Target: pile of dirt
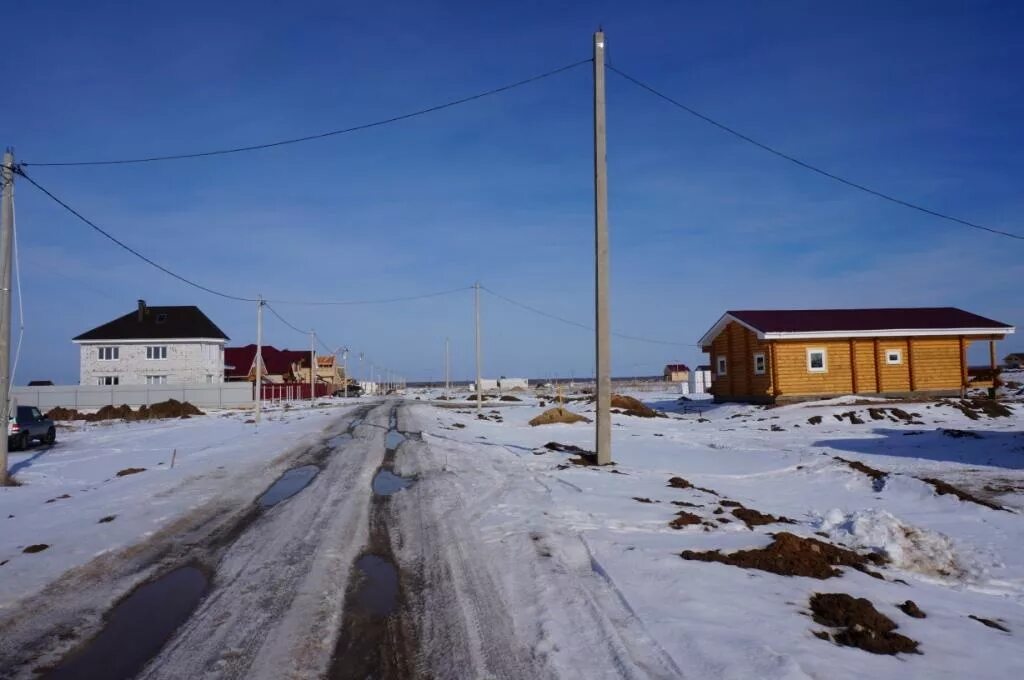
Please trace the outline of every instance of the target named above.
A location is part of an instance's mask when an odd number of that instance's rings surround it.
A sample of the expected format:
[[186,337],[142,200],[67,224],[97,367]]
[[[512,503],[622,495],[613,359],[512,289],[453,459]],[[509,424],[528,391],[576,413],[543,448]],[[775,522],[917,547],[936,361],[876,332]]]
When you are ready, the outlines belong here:
[[997,622],[990,619],[979,617],[975,615],[968,615],[968,617],[974,620],[979,622],[988,627],[1009,633],[1010,631],[1008,628]]
[[909,424],[924,424],[914,419],[921,416],[917,413],[910,413],[898,407],[872,407],[868,409],[869,416],[874,420],[882,420],[887,419],[893,422],[898,422],[902,421]]
[[194,416],[204,415],[204,412],[188,402],[180,402],[174,399],[171,399],[166,401],[153,404],[150,406],[141,406],[138,411],[127,418],[130,420],[140,420],[170,418],[182,418]]
[[982,414],[990,418],[1005,417],[1010,417],[1013,413],[1007,406],[993,399],[981,398],[970,398],[972,399],[948,400],[938,402],[944,405],[948,405],[961,411],[964,415],[973,420],[979,420]]
[[55,407],[46,413],[46,417],[54,421],[67,421],[84,419],[86,417],[74,409],[69,409],[61,407]]
[[833,456],[834,460],[844,463],[850,468],[867,476],[872,480],[874,491],[878,492],[883,489],[889,473],[873,468],[861,462],[848,460],[837,456]]
[[85,419],[90,422],[97,422],[101,421],[126,419],[132,416],[133,412],[130,406],[123,404],[117,407],[110,405],[104,406],[94,413],[86,415]]
[[685,489],[690,488],[717,496],[720,496],[716,491],[694,485],[687,480],[678,476],[674,476],[668,480],[668,486],[674,488]]
[[116,477],[122,477],[131,475],[139,473],[146,471],[146,468],[138,468],[130,467],[121,470],[116,473]]
[[815,593],[810,599],[810,605],[814,621],[825,626],[843,629],[832,634],[832,639],[840,645],[854,647],[877,654],[916,653],[919,643],[903,635],[893,632],[898,626],[890,619],[876,610],[870,601],[864,598],[856,598],[844,593]]
[[865,421],[857,415],[856,411],[850,411],[845,413],[839,414],[834,414],[835,418],[840,421],[844,420],[844,418],[848,418],[851,424],[864,424]]
[[50,547],[48,544],[34,544],[28,546],[24,548],[22,552],[26,554],[32,554],[44,551]]
[[680,529],[686,526],[700,524],[702,520],[699,516],[685,511],[678,511],[674,520],[669,521],[669,526],[674,529]]
[[811,538],[803,538],[787,532],[781,532],[773,535],[773,542],[765,548],[744,550],[724,554],[717,550],[704,552],[684,551],[679,555],[684,559],[707,562],[716,562],[749,569],[756,569],[786,576],[803,576],[822,579],[843,575],[837,566],[847,566],[869,574],[874,574],[866,565],[883,563],[886,558],[873,554],[865,555]]
[[935,491],[938,495],[952,495],[956,497],[961,501],[970,502],[987,507],[994,510],[999,510],[1009,512],[1006,508],[987,500],[979,498],[963,490],[937,478],[917,478],[932,486]]
[[593,454],[593,452],[583,449],[575,445],[568,445],[555,442],[549,442],[542,447],[554,451],[578,454]]
[[529,421],[530,426],[536,426],[559,423],[563,423],[570,424],[580,422],[591,423],[591,420],[581,415],[573,413],[561,407],[555,407],[544,412]]
[[648,418],[661,417],[665,416],[644,404],[639,400],[632,397],[615,394],[611,395],[611,408],[621,409],[623,414],[632,416]]
[[903,603],[896,606],[907,615],[913,618],[917,618],[921,619],[926,618],[926,615],[913,600],[907,600]]
[[816,415],[811,417],[807,419],[808,424],[817,425],[821,423],[823,419],[821,415]]
[[783,516],[778,517],[741,506],[732,511],[732,515],[744,522],[750,528],[763,525],[776,523],[793,524],[797,523],[793,520]]
[[500,397],[500,401],[507,402],[521,402],[522,400],[516,396],[510,395],[504,395]]

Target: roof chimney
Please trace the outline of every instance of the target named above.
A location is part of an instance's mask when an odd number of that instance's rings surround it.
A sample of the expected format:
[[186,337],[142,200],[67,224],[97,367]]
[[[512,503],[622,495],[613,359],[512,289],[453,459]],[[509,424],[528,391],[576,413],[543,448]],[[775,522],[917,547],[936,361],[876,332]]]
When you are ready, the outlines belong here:
[[146,300],[140,299],[138,301],[138,322],[141,323],[143,322],[147,309],[145,301]]

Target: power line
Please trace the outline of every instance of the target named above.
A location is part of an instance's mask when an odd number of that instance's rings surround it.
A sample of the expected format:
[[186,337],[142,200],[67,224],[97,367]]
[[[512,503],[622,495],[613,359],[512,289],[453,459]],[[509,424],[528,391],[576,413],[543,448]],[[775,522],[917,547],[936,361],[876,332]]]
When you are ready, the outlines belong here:
[[692,115],[761,149],[795,164],[803,168],[874,196],[914,210],[972,228],[1015,239],[1024,240],[1024,236],[1017,234],[989,227],[930,209],[908,201],[898,198],[845,178],[801,160],[755,139],[700,112],[659,91],[653,87],[608,64],[606,68],[628,81]]
[[271,305],[264,302],[264,307],[270,311],[274,316],[286,326],[298,333],[305,335],[310,335],[311,330],[300,329],[288,321],[271,306]]
[[339,301],[314,301],[292,300],[268,300],[277,304],[305,305],[316,306],[332,306],[386,304],[424,299],[448,295],[472,289],[472,286],[464,286],[457,288],[417,295],[391,298],[361,300]]
[[26,180],[81,221],[123,249],[157,269],[188,285],[220,297],[237,301],[250,302],[256,302],[258,298],[248,298],[225,293],[205,286],[176,273],[146,256],[123,242],[84,216],[26,174],[21,167],[16,167],[15,172]]
[[[558,316],[500,294],[490,289],[485,286],[481,286],[481,289],[493,296],[513,305],[547,318],[569,325],[589,331],[594,331],[593,327],[588,325]],[[655,344],[690,347],[692,343],[682,343],[648,338],[620,333],[612,332],[613,336],[624,339]]]
[[562,73],[592,61],[588,58],[536,75],[508,84],[455,100],[380,120],[355,126],[294,138],[245,146],[198,152],[125,159],[63,162],[21,163],[25,166],[88,166],[132,164],[206,157],[253,151],[326,138],[386,125],[435,112],[504,92]]

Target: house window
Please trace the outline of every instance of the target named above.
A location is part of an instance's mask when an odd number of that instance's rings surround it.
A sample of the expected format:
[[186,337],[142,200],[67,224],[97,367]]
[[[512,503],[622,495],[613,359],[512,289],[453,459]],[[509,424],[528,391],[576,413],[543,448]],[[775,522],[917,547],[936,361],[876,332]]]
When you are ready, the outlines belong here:
[[717,375],[722,376],[727,374],[727,357],[724,355],[719,355],[717,358]]
[[762,375],[766,374],[766,358],[764,352],[754,352],[753,357],[754,371],[755,375]]
[[147,360],[163,360],[167,358],[167,346],[146,346],[146,356]]
[[207,384],[213,384],[214,382],[214,375],[212,374],[206,374],[206,380]]
[[113,346],[98,347],[98,361],[114,361],[119,359],[119,347]]
[[827,354],[825,348],[807,348],[807,363],[808,371],[813,372],[827,372]]
[[97,379],[97,384],[101,386],[114,386],[119,385],[119,376],[99,376]]
[[167,384],[168,375],[146,375],[146,385],[152,385]]
[[902,363],[902,350],[898,349],[890,349],[885,351],[886,357],[886,363],[892,365],[898,365]]

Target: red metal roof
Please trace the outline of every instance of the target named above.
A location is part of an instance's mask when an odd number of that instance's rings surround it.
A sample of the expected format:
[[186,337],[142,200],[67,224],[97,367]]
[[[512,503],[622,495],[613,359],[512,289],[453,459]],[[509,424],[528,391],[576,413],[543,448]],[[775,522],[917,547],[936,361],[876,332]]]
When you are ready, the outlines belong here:
[[1007,329],[1009,325],[953,307],[929,308],[832,309],[828,310],[754,310],[730,311],[726,313],[763,333],[789,332],[796,333],[805,332],[906,330],[959,329]]
[[[309,366],[309,352],[285,350],[279,350],[272,346],[264,345],[262,349],[263,364],[268,374],[273,375],[290,375],[292,371],[292,365]],[[256,344],[251,344],[241,347],[225,347],[225,364],[226,378],[246,378],[252,366],[256,352]]]

